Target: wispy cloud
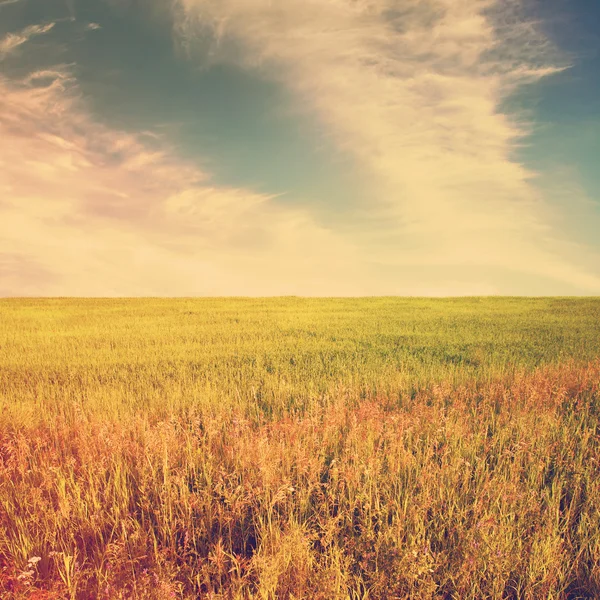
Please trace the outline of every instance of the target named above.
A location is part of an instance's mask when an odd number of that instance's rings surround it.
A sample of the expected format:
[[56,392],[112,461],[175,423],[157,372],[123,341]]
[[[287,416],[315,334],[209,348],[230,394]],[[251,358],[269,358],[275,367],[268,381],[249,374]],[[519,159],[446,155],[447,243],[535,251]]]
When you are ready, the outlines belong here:
[[[599,261],[587,247],[562,234],[559,217],[533,173],[514,159],[514,153],[530,127],[524,117],[502,113],[502,102],[521,86],[562,69],[561,59],[543,37],[520,16],[517,0],[285,0],[176,0],[177,34],[193,55],[196,35],[212,31],[213,57],[275,79],[291,91],[299,111],[306,111],[357,164],[369,192],[362,204],[325,227],[306,205],[237,186],[217,185],[210,173],[197,165],[210,164],[210,146],[198,149],[198,157],[186,157],[159,131],[130,132],[107,126],[94,116],[77,82],[74,65],[55,65],[13,80],[0,75],[0,293],[45,295],[420,294],[600,292]],[[53,23],[29,27],[0,39],[0,59],[52,27]]]
[[5,37],[0,40],[0,60],[20,46],[26,43],[33,37],[48,33],[56,24],[52,22],[45,24],[29,26],[16,33],[8,33]]
[[358,293],[363,291],[350,277],[358,261],[353,249],[336,235],[318,225],[304,209],[282,207],[272,197],[241,189],[213,185],[210,175],[183,158],[158,134],[132,134],[102,126],[90,114],[67,66],[34,73],[19,82],[0,78],[0,215],[0,277],[2,294],[151,295],[319,293]]
[[568,240],[563,240],[560,231],[550,228],[549,209],[535,182],[536,175],[513,159],[514,152],[528,132],[528,123],[518,115],[503,114],[501,103],[521,86],[564,69],[556,50],[522,14],[522,3],[515,0],[286,0],[176,0],[174,10],[178,20],[178,35],[189,46],[197,35],[213,32],[215,55],[278,79],[294,93],[300,107],[310,110],[343,149],[356,157],[371,182],[372,195],[364,202],[364,212],[374,223],[370,228],[363,219],[357,232],[374,261],[398,265],[475,265],[510,269],[556,279],[590,291],[600,291],[599,273],[582,267]]

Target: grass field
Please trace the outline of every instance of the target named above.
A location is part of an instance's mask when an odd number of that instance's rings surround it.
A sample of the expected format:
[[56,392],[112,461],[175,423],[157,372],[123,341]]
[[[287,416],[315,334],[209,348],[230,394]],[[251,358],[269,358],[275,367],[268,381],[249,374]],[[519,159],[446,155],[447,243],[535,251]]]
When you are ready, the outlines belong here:
[[309,299],[286,298],[267,300],[233,299],[132,300],[0,300],[0,598],[154,598],[367,599],[600,598],[600,299]]

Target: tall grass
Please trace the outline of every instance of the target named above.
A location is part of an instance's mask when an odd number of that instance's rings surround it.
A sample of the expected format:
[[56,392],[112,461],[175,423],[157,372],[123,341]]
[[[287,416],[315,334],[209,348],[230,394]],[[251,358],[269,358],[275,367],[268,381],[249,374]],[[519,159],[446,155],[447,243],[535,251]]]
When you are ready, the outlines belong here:
[[462,300],[238,300],[17,300],[0,302],[0,594],[2,598],[314,598],[318,599],[437,598],[600,598],[600,302],[595,300],[466,299]]

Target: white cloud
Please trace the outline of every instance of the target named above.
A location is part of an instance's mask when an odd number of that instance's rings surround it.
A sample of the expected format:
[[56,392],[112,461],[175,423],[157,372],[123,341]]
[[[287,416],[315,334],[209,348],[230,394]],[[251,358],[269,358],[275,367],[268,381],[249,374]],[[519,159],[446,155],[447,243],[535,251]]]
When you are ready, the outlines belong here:
[[[599,292],[598,262],[584,246],[565,239],[532,173],[512,159],[513,151],[527,131],[526,123],[500,112],[501,101],[522,84],[556,71],[548,43],[518,17],[518,2],[480,0],[182,0],[178,4],[178,31],[192,50],[197,30],[214,29],[213,59],[233,61],[279,80],[295,94],[298,110],[308,110],[343,150],[354,156],[371,191],[352,223],[335,230],[324,226],[306,209],[275,196],[229,186],[219,186],[192,160],[182,158],[163,136],[148,130],[135,135],[100,124],[89,111],[68,64],[33,72],[19,81],[0,79],[0,295],[254,295],[443,294]],[[0,41],[0,59],[36,35],[50,31],[50,25],[29,27]]]
[[33,37],[47,33],[55,26],[55,23],[49,23],[42,25],[32,25],[27,27],[16,33],[8,33],[5,37],[0,40],[0,60],[6,57],[10,53],[18,47],[26,43]]
[[300,106],[311,112],[342,148],[356,157],[370,181],[371,194],[364,207],[387,225],[377,231],[364,229],[359,234],[372,261],[399,265],[445,265],[458,268],[478,265],[512,270],[552,278],[593,293],[600,291],[599,269],[584,268],[579,258],[585,247],[574,253],[572,244],[549,226],[547,203],[534,181],[536,175],[513,159],[514,151],[528,131],[527,123],[517,115],[502,114],[502,102],[521,85],[562,70],[557,51],[522,15],[521,2],[512,0],[201,0],[176,0],[177,30],[187,43],[207,28],[214,30],[215,55],[277,78],[294,93]]
[[209,175],[181,157],[158,135],[145,132],[139,136],[108,128],[96,122],[87,111],[76,83],[64,67],[32,74],[19,83],[0,78],[0,202],[0,295],[173,295],[364,293],[350,276],[358,263],[354,249],[333,233],[318,225],[305,210],[277,204],[274,198],[243,189],[213,185]]

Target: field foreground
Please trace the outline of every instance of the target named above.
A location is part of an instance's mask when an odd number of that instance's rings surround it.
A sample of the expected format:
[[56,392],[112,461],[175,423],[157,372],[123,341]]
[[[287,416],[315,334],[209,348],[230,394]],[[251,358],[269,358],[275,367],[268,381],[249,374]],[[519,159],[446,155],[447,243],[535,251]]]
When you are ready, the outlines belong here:
[[241,598],[390,599],[411,598],[600,598],[600,301],[559,299],[369,300],[289,300],[0,300],[0,597],[4,598]]

